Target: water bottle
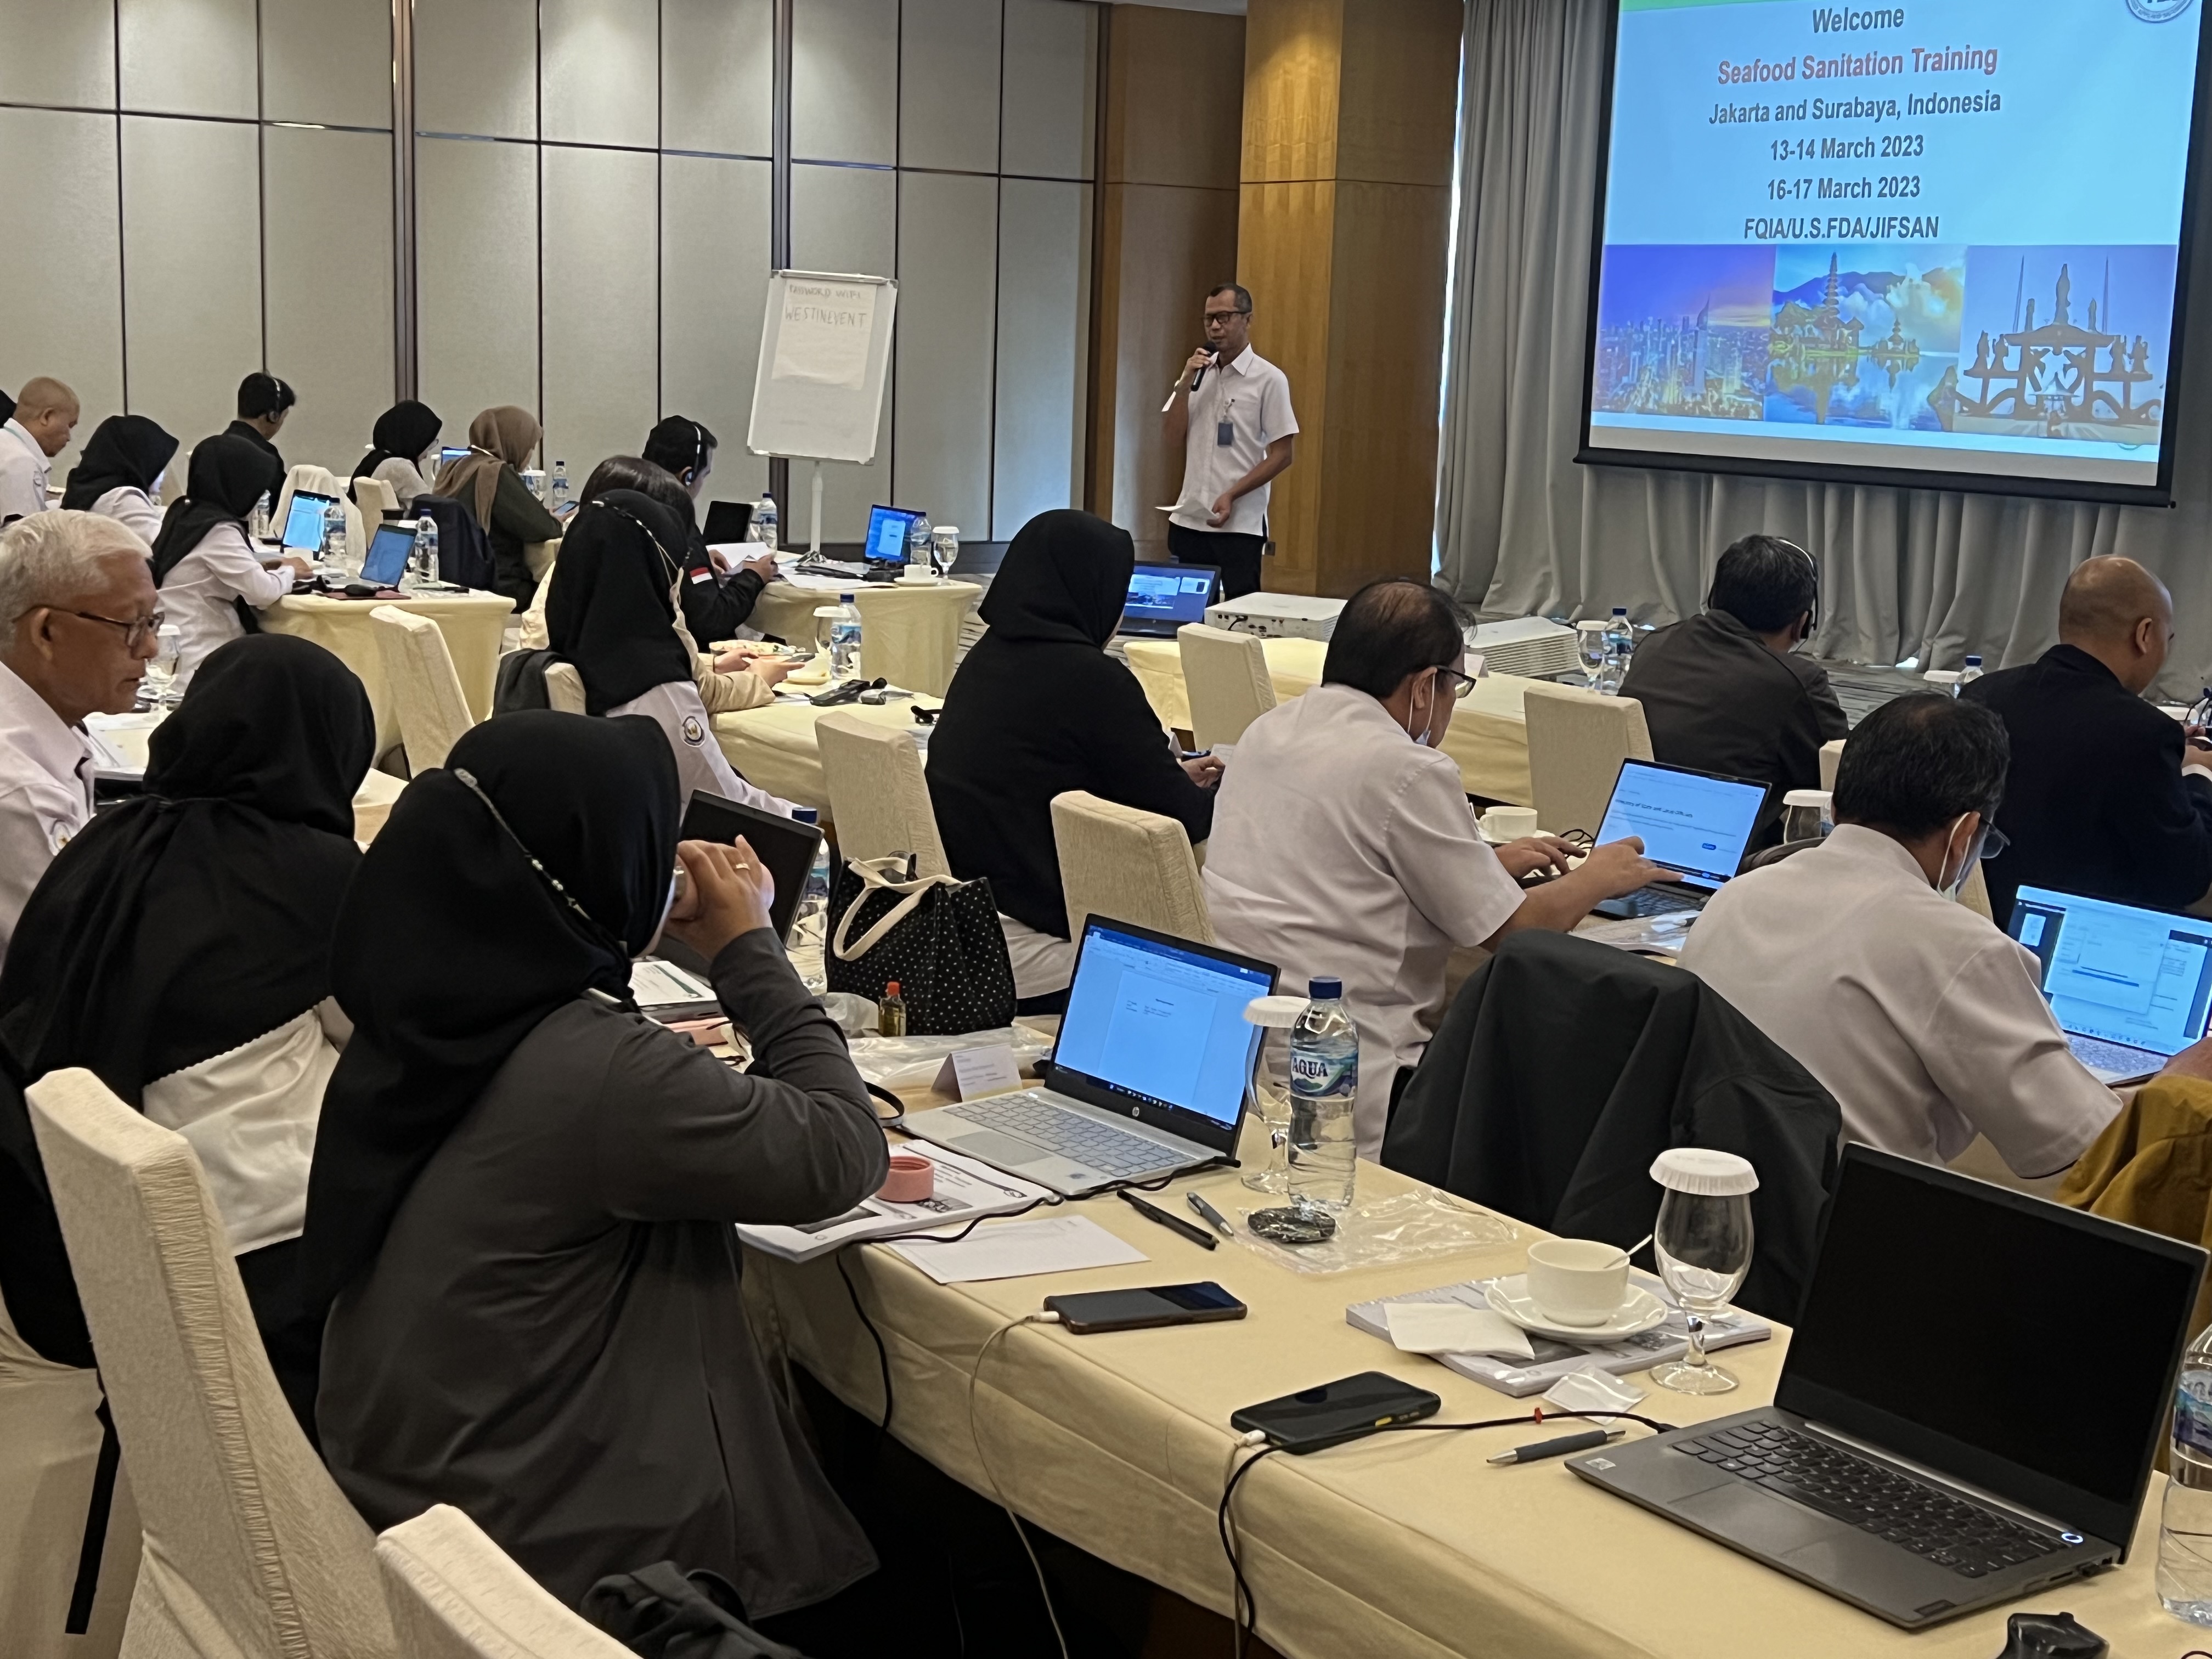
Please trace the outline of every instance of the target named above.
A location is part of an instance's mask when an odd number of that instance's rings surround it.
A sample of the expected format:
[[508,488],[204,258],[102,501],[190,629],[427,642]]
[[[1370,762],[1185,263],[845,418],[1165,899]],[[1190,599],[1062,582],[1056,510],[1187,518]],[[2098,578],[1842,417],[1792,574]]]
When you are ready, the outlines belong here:
[[333,500],[327,503],[324,510],[319,558],[324,564],[343,570],[349,568],[345,514],[342,502]]
[[1318,976],[1310,981],[1308,1002],[1291,1035],[1291,1122],[1288,1145],[1288,1188],[1294,1205],[1306,1208],[1342,1212],[1352,1205],[1355,1176],[1355,1109],[1358,1086],[1359,1042],[1356,1026],[1344,1005],[1340,980]]
[[1627,672],[1634,646],[1634,633],[1627,619],[1626,607],[1613,607],[1604,632],[1605,658],[1600,671],[1596,689],[1604,695],[1618,695]]
[[1969,654],[1965,658],[1965,666],[1959,675],[1954,695],[1968,684],[1982,677],[1984,672],[1983,659],[1979,655]]
[[906,535],[905,551],[906,564],[909,568],[930,569],[933,535],[933,526],[925,514],[909,521]]
[[854,593],[846,592],[839,595],[839,605],[830,624],[831,680],[836,684],[860,675],[863,627]]
[[755,540],[771,549],[779,547],[779,525],[777,507],[773,496],[764,491],[756,504],[750,526],[750,533]]
[[2190,1345],[2182,1362],[2174,1409],[2168,1483],[2161,1517],[2156,1586],[2166,1611],[2191,1624],[2212,1626],[2212,1326]]
[[[827,989],[825,951],[833,868],[827,838],[817,844],[793,917],[788,951],[806,988],[818,995]],[[795,821],[811,824],[819,823],[817,810],[800,806],[793,811]]]
[[565,461],[556,459],[554,464],[550,485],[550,508],[557,516],[569,501],[570,488]]
[[417,519],[414,548],[410,558],[412,580],[419,583],[439,580],[439,538],[435,519],[426,512]]
[[271,503],[270,494],[265,489],[259,496],[252,510],[249,521],[249,532],[253,539],[264,541],[270,538]]

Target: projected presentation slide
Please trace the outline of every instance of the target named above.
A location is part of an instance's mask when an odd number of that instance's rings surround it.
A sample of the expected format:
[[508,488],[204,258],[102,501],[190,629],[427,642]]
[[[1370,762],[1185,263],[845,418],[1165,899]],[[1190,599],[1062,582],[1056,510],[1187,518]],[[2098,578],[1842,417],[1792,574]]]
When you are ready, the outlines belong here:
[[1966,488],[2088,486],[2104,494],[2159,491],[2202,9],[2198,0],[1909,0],[1871,6],[1790,0],[1620,0],[1601,256],[1594,290],[1585,459],[1735,465],[1812,476],[1823,465],[1955,475]]

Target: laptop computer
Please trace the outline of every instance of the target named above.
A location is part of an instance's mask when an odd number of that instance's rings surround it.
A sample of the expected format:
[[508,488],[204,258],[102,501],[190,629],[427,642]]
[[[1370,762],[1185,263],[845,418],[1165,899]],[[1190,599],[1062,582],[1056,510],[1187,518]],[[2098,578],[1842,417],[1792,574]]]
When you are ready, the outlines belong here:
[[1741,866],[1768,791],[1764,784],[1632,758],[1624,762],[1595,838],[1600,844],[1632,836],[1642,837],[1645,857],[1678,873],[1674,877],[1593,907],[1601,915],[1626,919],[1699,909]]
[[907,562],[908,538],[911,527],[927,516],[921,510],[902,509],[879,504],[872,506],[863,549],[865,563],[904,565]]
[[2125,1559],[2166,1416],[2206,1256],[2201,1249],[1856,1144],[1846,1148],[1807,1295],[1771,1405],[1567,1460],[1576,1475],[1899,1626],[1921,1627],[2095,1572]]
[[2116,1085],[2160,1070],[2173,1054],[2204,1036],[2212,994],[2212,921],[2023,885],[2017,894],[2006,931],[2039,959],[2041,988],[2075,1054],[2101,1082]]
[[709,546],[745,543],[749,537],[754,507],[751,502],[714,500],[708,504],[702,539]]
[[780,940],[787,940],[817,853],[825,836],[817,826],[724,798],[709,791],[693,790],[679,828],[679,839],[708,841],[728,845],[744,836],[774,879],[774,892],[769,907],[771,925]]
[[281,544],[289,550],[314,553],[322,549],[325,533],[325,513],[337,503],[337,497],[296,489],[290,499],[280,538]]
[[1142,637],[1173,637],[1182,625],[1204,623],[1205,614],[1218,590],[1218,568],[1167,563],[1139,563],[1135,565],[1129,582],[1121,623],[1117,631],[1125,635]]
[[907,1132],[1071,1197],[1233,1159],[1260,1029],[1243,1018],[1250,999],[1273,994],[1278,971],[1270,964],[1145,928],[1094,916],[1085,924],[1062,1023],[1042,1086],[910,1115],[902,1126]]
[[408,559],[416,542],[414,521],[387,521],[378,526],[363,559],[360,579],[380,587],[396,587],[405,574]]

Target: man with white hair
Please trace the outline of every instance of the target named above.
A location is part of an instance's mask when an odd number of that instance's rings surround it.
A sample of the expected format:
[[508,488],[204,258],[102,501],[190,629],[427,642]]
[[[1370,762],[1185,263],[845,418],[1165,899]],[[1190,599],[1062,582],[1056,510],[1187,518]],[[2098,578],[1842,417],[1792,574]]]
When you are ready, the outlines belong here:
[[0,529],[13,520],[46,512],[52,459],[67,447],[80,416],[79,399],[70,387],[52,377],[39,376],[26,383],[17,397],[12,415],[0,427]]
[[93,805],[92,751],[82,724],[90,713],[125,713],[133,708],[146,660],[155,654],[161,617],[144,543],[116,520],[85,512],[55,511],[25,519],[0,535],[0,959],[26,901],[52,858],[90,819]]

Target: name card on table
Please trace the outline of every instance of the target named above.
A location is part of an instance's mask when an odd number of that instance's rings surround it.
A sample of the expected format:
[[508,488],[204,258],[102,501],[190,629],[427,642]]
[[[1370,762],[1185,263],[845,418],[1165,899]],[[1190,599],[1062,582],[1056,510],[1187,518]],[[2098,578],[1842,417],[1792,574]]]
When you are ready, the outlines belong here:
[[1009,1044],[994,1044],[958,1050],[948,1056],[934,1081],[934,1088],[964,1102],[1024,1087],[1018,1062]]

